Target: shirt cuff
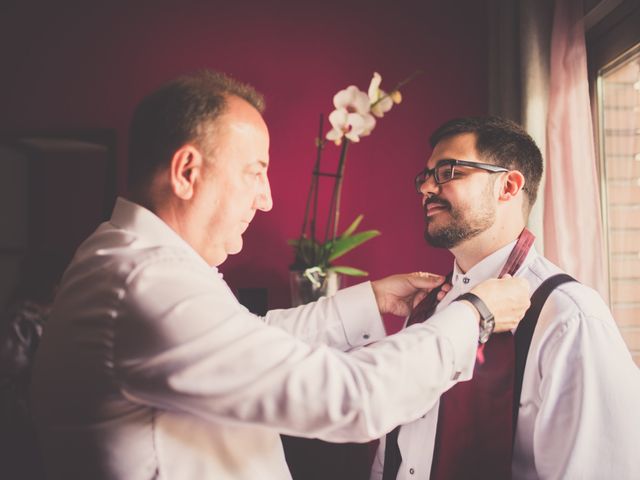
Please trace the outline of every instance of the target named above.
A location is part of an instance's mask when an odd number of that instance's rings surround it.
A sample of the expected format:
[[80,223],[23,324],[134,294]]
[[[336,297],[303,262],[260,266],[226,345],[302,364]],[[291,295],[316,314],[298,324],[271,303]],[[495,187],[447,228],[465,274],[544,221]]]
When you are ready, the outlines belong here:
[[341,321],[345,332],[345,336],[349,345],[353,347],[362,346],[384,338],[386,334],[383,323],[371,285],[371,282],[365,282],[360,284],[344,289],[338,291],[333,298]]

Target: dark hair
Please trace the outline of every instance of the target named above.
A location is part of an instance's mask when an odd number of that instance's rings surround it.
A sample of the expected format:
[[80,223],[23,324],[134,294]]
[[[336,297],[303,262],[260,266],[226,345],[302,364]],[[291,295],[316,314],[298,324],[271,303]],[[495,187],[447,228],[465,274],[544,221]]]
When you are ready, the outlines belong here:
[[451,120],[440,126],[430,137],[430,143],[433,148],[443,139],[466,133],[474,133],[476,137],[476,149],[484,161],[510,169],[520,171],[525,179],[524,191],[528,199],[527,212],[535,202],[539,185],[543,171],[543,161],[541,153],[531,136],[517,123],[498,117],[466,117]]
[[211,152],[215,145],[204,143],[204,129],[213,125],[215,120],[226,111],[228,96],[236,96],[245,100],[260,112],[264,111],[264,98],[249,85],[241,83],[222,73],[205,70],[176,79],[144,98],[138,105],[134,113],[129,133],[129,164],[128,185],[130,190],[134,191],[139,188],[146,186],[158,169],[168,165],[175,151],[188,142],[194,142],[206,151]]

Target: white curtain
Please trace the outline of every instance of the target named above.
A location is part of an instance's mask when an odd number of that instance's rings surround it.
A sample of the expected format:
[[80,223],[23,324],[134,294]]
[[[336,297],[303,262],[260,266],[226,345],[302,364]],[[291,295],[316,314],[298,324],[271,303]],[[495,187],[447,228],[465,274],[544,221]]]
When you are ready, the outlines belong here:
[[581,0],[491,0],[490,5],[490,113],[511,119],[523,125],[532,136],[545,156],[545,173],[537,201],[530,218],[529,227],[537,236],[537,248],[551,260],[580,281],[595,288],[607,300],[608,294],[597,173],[590,106]]
[[595,288],[604,298],[608,298],[608,284],[606,274],[599,188],[590,104],[582,4],[581,0],[557,0],[555,9],[551,47],[551,68],[547,127],[546,170],[546,186],[544,210],[544,236],[546,256],[582,282]]

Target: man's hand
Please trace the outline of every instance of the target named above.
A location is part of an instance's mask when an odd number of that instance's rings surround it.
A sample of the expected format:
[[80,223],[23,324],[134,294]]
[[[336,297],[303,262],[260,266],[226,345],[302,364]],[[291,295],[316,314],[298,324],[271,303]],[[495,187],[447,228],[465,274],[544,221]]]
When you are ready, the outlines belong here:
[[530,297],[529,287],[527,281],[521,278],[513,278],[506,274],[502,279],[490,279],[483,282],[471,290],[471,292],[481,298],[494,316],[495,322],[494,333],[511,330],[516,327],[524,315],[530,304]]
[[432,289],[437,287],[444,281],[444,277],[439,275],[423,272],[417,272],[415,273],[394,275],[372,282],[373,291],[381,314],[388,313],[400,316],[406,316],[410,314],[414,306],[418,304]]

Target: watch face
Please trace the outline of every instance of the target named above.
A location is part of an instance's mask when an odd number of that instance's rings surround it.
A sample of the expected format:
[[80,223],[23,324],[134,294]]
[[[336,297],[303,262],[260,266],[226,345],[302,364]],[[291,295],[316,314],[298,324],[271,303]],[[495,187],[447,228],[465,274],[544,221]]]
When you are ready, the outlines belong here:
[[485,320],[483,319],[480,323],[479,343],[486,343],[490,337],[494,329],[495,325],[495,321],[493,317],[489,318],[491,319]]
[[485,329],[480,332],[479,339],[479,343],[486,343],[488,340],[492,332]]

